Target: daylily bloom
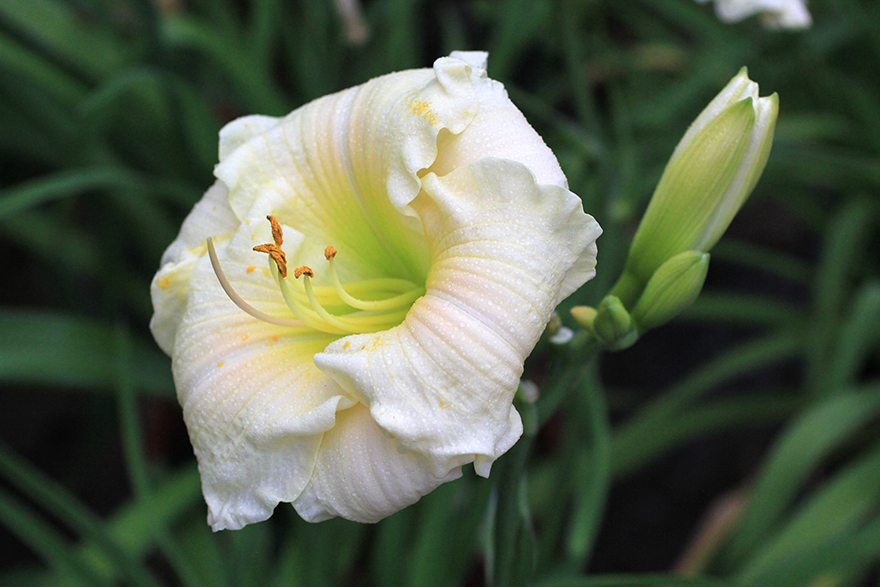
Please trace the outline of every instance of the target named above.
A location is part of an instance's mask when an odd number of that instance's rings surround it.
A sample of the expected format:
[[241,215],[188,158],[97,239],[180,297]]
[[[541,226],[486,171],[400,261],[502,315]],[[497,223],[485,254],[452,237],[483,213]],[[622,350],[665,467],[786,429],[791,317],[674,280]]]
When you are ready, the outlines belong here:
[[486,76],[486,53],[456,53],[436,61],[433,68],[394,73],[307,104],[281,119],[250,115],[232,122],[221,131],[217,181],[187,217],[179,235],[166,252],[152,288],[155,313],[150,326],[158,343],[173,359],[173,373],[188,430],[199,464],[210,524],[215,530],[234,529],[269,518],[278,502],[290,502],[305,520],[318,521],[337,516],[372,523],[410,504],[443,483],[459,477],[463,466],[472,462],[478,475],[488,476],[492,462],[512,446],[523,432],[520,417],[512,403],[526,359],[559,302],[594,275],[596,240],[601,231],[568,186],[554,155],[508,98],[502,85]]
[[[740,21],[757,14],[761,15],[762,24],[769,29],[802,29],[810,27],[812,23],[811,16],[806,6],[806,0],[714,0],[715,11],[719,19],[725,22],[732,23]],[[696,0],[700,3],[706,3],[710,0]]]

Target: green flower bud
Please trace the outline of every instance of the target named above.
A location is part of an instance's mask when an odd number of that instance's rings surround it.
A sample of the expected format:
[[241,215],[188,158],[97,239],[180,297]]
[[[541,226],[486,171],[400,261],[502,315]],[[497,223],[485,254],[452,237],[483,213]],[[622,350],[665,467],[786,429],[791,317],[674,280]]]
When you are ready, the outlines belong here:
[[629,252],[624,277],[613,292],[628,305],[632,304],[653,274],[669,259],[685,251],[709,251],[722,235],[758,181],[768,158],[778,112],[778,96],[759,98],[757,84],[748,79],[747,70],[743,68],[692,124],[675,150],[655,191]]
[[599,340],[610,348],[615,349],[625,348],[634,343],[637,337],[631,317],[621,301],[616,296],[610,295],[604,298],[597,308],[595,318],[592,324],[592,331]]
[[669,321],[693,303],[699,294],[705,280],[709,263],[709,254],[698,251],[687,251],[673,257],[660,266],[649,281],[643,293],[632,312],[632,318],[641,332],[657,327]]
[[592,330],[593,322],[597,313],[597,309],[587,306],[576,306],[571,308],[570,313],[579,326],[588,331]]

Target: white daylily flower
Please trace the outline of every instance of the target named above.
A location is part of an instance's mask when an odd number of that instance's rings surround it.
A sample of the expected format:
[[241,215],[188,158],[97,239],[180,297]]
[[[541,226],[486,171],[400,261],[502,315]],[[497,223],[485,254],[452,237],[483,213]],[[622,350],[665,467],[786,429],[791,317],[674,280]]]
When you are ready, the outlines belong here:
[[[462,466],[473,461],[477,474],[488,476],[492,462],[516,442],[523,428],[512,404],[524,363],[558,303],[593,276],[599,227],[570,190],[555,157],[508,98],[502,85],[486,77],[486,53],[454,53],[428,69],[394,73],[308,104],[281,119],[250,115],[222,129],[217,182],[189,214],[177,239],[166,252],[152,289],[155,312],[151,325],[156,341],[172,356],[175,382],[199,465],[212,528],[232,530],[269,517],[278,502],[291,502],[304,519],[315,522],[338,515],[361,522],[374,522],[412,503],[441,484],[460,476]],[[280,261],[283,249],[291,275],[253,247]],[[217,271],[206,251],[206,238],[213,237]],[[281,224],[270,228],[269,214]]]
[[[715,12],[720,20],[730,23],[738,22],[757,14],[761,15],[762,24],[769,29],[804,29],[810,27],[812,23],[811,16],[806,6],[806,0],[714,0]],[[710,0],[696,0],[700,3],[706,3]]]

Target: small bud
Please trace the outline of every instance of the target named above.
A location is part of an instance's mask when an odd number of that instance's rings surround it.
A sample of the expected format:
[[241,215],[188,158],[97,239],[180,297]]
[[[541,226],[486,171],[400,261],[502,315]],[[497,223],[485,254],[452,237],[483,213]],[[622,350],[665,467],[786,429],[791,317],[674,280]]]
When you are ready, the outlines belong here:
[[617,297],[610,295],[604,298],[597,308],[595,318],[592,325],[592,331],[598,339],[612,349],[620,349],[628,347],[635,342],[637,336],[630,316],[623,304]]
[[721,236],[753,189],[763,171],[770,151],[778,110],[778,96],[759,98],[757,84],[748,79],[747,72],[744,67],[698,117],[690,127],[675,150],[656,189],[630,249],[623,279],[613,291],[630,307],[653,274],[669,259],[685,251],[709,251]]
[[652,276],[632,312],[632,318],[640,331],[655,328],[669,321],[693,303],[701,291],[708,269],[710,254],[697,251],[686,251],[675,256],[664,263]]
[[592,330],[594,320],[597,313],[597,309],[587,306],[576,306],[571,308],[570,312],[572,316],[578,324],[580,326],[587,331]]

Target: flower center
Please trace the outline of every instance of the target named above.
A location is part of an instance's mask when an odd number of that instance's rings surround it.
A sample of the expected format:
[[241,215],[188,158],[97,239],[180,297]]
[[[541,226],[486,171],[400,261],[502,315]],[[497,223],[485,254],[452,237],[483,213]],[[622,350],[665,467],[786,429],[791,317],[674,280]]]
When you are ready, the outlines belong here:
[[401,323],[414,302],[425,293],[425,288],[408,280],[392,278],[378,278],[342,284],[339,278],[336,263],[337,250],[329,245],[323,254],[327,262],[331,285],[318,286],[311,284],[316,272],[306,266],[294,269],[294,283],[289,282],[286,256],[281,248],[283,237],[280,225],[273,215],[268,218],[272,226],[273,243],[256,246],[254,251],[268,253],[270,268],[287,306],[297,319],[278,317],[260,311],[249,304],[235,292],[221,268],[211,239],[206,240],[213,268],[225,292],[236,305],[250,315],[263,321],[288,328],[311,330],[343,335],[376,332],[389,329]]

